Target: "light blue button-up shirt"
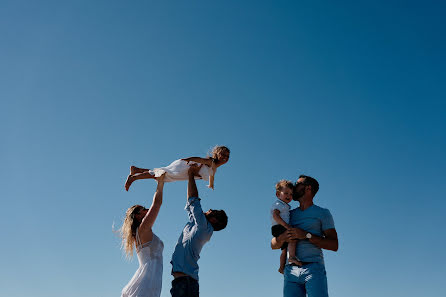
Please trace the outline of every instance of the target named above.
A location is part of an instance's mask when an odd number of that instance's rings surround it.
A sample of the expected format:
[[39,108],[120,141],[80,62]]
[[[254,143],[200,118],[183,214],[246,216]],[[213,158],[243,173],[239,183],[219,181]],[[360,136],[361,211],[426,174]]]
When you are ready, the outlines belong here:
[[201,207],[200,199],[197,197],[190,197],[187,202],[185,209],[188,213],[189,221],[185,226],[179,238],[174,251],[171,262],[172,266],[172,272],[181,272],[186,274],[197,280],[199,279],[198,274],[199,269],[198,262],[200,253],[205,243],[209,241],[213,233],[213,228],[206,218]]

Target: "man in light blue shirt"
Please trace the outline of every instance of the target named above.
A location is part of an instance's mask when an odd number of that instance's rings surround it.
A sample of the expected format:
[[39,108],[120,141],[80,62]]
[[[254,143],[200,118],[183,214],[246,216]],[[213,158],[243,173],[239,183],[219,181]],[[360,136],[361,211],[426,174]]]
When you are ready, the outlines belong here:
[[189,217],[189,221],[185,226],[179,238],[171,260],[173,277],[171,293],[172,297],[199,297],[198,273],[199,269],[198,262],[202,248],[210,239],[214,231],[219,231],[225,228],[227,224],[227,218],[226,213],[222,210],[209,210],[205,213],[203,213],[194,177],[198,174],[199,169],[203,166],[191,165],[189,173],[186,210]]
[[296,250],[296,254],[303,264],[303,266],[287,265],[284,272],[284,286],[283,297],[328,297],[328,291],[325,267],[322,249],[338,251],[338,239],[332,216],[328,209],[322,208],[314,204],[313,200],[319,188],[318,182],[312,177],[301,175],[295,185],[293,200],[299,200],[300,206],[290,212],[290,225],[293,227],[281,235],[272,239],[271,246],[274,249],[280,248],[285,241],[298,240]]

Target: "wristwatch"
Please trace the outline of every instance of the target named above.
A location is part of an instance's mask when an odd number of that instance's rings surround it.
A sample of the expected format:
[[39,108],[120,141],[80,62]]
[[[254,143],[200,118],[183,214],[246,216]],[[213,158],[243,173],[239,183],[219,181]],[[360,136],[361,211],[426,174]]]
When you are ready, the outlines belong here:
[[311,233],[307,233],[306,236],[307,239],[311,239],[312,238],[312,234]]

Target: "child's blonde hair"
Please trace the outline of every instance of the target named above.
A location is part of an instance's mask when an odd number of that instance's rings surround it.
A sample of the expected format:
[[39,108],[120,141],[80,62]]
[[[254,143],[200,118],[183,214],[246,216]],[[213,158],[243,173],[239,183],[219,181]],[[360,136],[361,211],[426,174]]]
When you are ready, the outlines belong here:
[[213,147],[210,153],[211,157],[214,159],[218,159],[218,155],[224,152],[228,152],[226,153],[230,154],[230,151],[228,147],[224,146],[217,146]]
[[276,185],[275,187],[277,192],[281,191],[286,187],[287,187],[292,190],[294,189],[294,186],[292,182],[288,180],[280,180]]

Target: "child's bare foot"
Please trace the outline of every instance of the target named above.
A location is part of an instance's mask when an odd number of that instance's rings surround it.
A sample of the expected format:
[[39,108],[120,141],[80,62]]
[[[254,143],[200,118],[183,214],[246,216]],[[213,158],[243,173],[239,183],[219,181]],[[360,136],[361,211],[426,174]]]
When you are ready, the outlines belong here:
[[294,264],[298,266],[302,266],[302,262],[300,261],[295,257],[290,257],[289,259],[289,263],[290,263]]
[[129,174],[125,183],[125,187],[126,191],[128,191],[131,185],[135,180],[134,176],[131,173],[130,176]]
[[133,174],[137,173],[137,167],[133,166],[131,166],[130,169],[130,175],[135,175]]
[[279,267],[278,272],[282,274],[284,274],[284,267],[280,266],[282,267]]
[[139,168],[135,166],[131,166],[130,169],[130,175],[133,175],[137,173],[143,173],[147,171],[149,171],[149,169]]

